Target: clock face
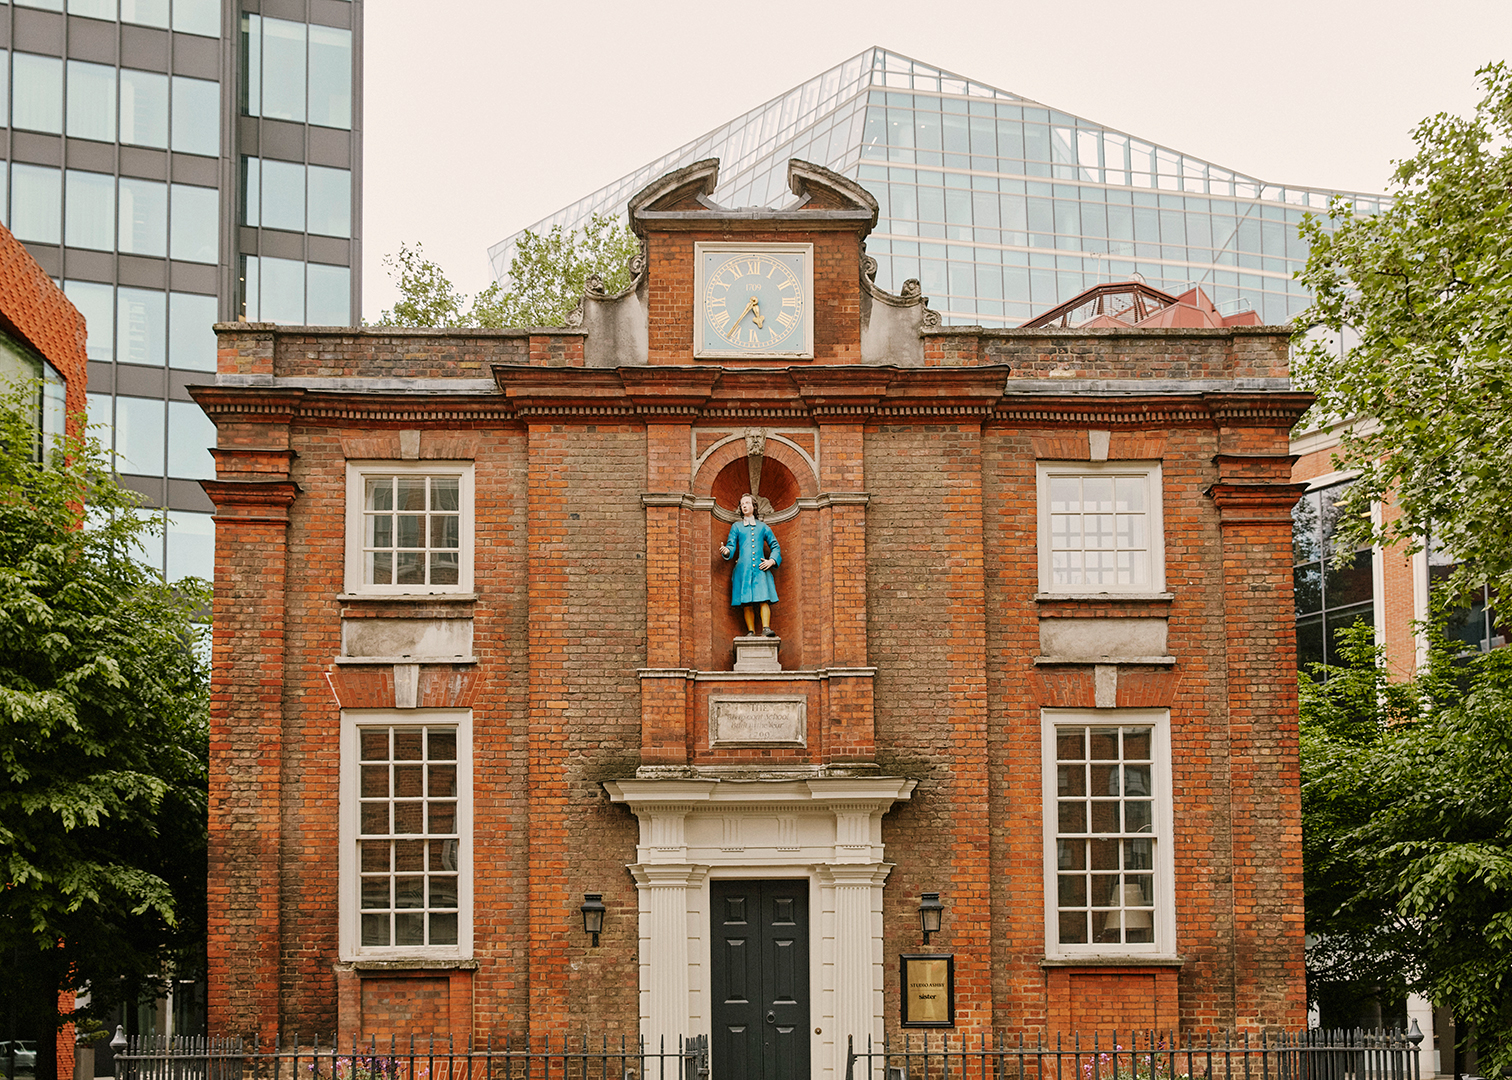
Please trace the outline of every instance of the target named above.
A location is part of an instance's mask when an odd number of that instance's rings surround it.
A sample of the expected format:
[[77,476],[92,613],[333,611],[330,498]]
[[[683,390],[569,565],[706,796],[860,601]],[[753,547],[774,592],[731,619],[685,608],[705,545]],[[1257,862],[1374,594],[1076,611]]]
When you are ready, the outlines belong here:
[[771,356],[802,358],[811,356],[810,244],[759,245],[698,244],[700,275],[695,355],[702,357]]

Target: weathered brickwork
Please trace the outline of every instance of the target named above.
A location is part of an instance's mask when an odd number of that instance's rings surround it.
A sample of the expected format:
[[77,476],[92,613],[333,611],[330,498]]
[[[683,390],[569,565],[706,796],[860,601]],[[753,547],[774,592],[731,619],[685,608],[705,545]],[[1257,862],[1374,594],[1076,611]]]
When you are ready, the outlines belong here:
[[[929,949],[954,955],[957,1030],[1091,1033],[1138,1026],[1277,1028],[1304,1022],[1290,552],[1288,426],[1308,402],[1284,385],[1285,332],[925,332],[924,366],[861,361],[857,320],[862,226],[838,187],[807,204],[836,218],[699,226],[686,215],[712,212],[680,190],[658,208],[684,217],[646,225],[649,363],[585,368],[582,331],[330,331],[242,324],[221,326],[221,376],[271,375],[262,387],[231,377],[195,393],[218,427],[218,540],[213,733],[211,1027],[224,1032],[299,1030],[382,1037],[434,1032],[464,1043],[489,1036],[709,1030],[710,878],[811,879],[815,1061],[831,1061],[846,1037],[898,1028],[900,954],[920,952],[919,895],[940,892],[947,914]],[[433,709],[472,718],[472,948],[381,956],[342,942],[342,775],[343,712],[404,725]],[[1042,710],[1169,710],[1173,936],[1163,950],[1060,958],[1048,942],[1044,722]],[[1040,595],[1038,465],[1092,460],[1160,465],[1165,585],[1147,594]],[[409,596],[348,592],[348,465],[472,469],[472,590]],[[691,356],[692,241],[730,237],[815,243],[816,357],[812,363],[697,364]],[[783,549],[775,614],[781,672],[735,668],[740,619],[718,551],[742,493],[757,485]],[[779,697],[806,722],[780,738],[714,739],[710,700],[718,696]],[[1071,656],[1046,645],[1087,626],[1116,643],[1127,626],[1160,633],[1165,655]],[[363,639],[408,642],[417,625],[452,652],[347,652]],[[608,912],[597,948],[584,933],[579,905],[599,893]],[[1147,389],[1106,394],[1079,382],[1142,379]],[[699,802],[732,790],[729,809],[712,818]]]

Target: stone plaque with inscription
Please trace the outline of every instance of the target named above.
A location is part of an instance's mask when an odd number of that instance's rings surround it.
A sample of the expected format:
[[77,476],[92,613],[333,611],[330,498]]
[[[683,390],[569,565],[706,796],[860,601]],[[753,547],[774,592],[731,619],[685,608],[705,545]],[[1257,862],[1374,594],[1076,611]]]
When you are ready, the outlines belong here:
[[806,745],[806,695],[711,695],[709,702],[709,728],[711,745]]

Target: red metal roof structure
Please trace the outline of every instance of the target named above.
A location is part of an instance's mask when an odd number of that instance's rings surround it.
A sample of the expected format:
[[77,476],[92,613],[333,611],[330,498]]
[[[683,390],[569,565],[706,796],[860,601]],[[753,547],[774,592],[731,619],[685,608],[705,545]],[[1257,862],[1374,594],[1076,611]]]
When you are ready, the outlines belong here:
[[1178,296],[1157,289],[1140,280],[1098,284],[1023,324],[1023,328],[1097,329],[1102,328],[1212,328],[1261,324],[1260,315],[1252,309],[1228,315],[1221,314],[1202,289],[1195,286]]

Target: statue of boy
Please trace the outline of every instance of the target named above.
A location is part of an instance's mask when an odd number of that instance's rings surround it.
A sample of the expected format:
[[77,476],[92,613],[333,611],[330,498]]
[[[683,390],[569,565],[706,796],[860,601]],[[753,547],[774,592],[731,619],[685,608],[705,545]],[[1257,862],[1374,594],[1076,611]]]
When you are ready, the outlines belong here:
[[718,550],[726,561],[735,558],[732,576],[731,606],[743,606],[745,623],[749,634],[755,635],[755,609],[758,604],[764,636],[777,636],[770,626],[770,605],[779,601],[771,569],[781,564],[781,549],[770,527],[756,518],[756,504],[751,494],[741,496],[740,507],[743,519],[732,523],[726,542]]

